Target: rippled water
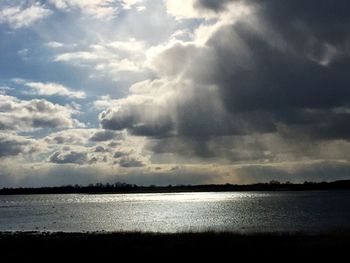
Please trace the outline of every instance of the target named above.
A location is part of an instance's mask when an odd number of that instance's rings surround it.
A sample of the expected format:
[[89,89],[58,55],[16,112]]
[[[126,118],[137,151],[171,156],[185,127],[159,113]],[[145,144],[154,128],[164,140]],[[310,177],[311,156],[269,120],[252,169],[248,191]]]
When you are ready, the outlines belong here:
[[150,194],[117,194],[95,195],[75,194],[53,195],[30,195],[0,196],[0,231],[28,230],[51,231],[143,231],[168,232],[193,231],[242,231],[246,232],[255,231],[294,231],[311,232],[328,231],[339,228],[350,228],[350,191],[325,191],[309,192],[238,192],[210,193],[172,193]]

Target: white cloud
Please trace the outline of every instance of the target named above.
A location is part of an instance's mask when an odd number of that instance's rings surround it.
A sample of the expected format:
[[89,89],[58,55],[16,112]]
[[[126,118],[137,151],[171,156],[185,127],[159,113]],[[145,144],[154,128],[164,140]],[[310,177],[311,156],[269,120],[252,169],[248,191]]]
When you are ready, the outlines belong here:
[[70,52],[61,54],[56,56],[54,60],[55,62],[63,61],[67,62],[68,61],[91,61],[100,59],[100,57],[98,55],[91,52],[84,51],[80,51],[78,52]]
[[[122,1],[122,5],[124,9],[130,9],[141,2],[143,2],[143,0],[122,0],[121,3]],[[139,7],[138,5],[137,8]]]
[[97,101],[96,99],[93,103],[93,106],[95,109],[102,110],[106,109],[110,107],[117,107],[119,103],[119,99],[113,99],[109,96],[108,95],[106,96],[101,96]]
[[82,145],[90,146],[94,143],[101,144],[105,146],[104,142],[108,144],[111,141],[121,141],[126,136],[120,132],[110,131],[102,129],[84,128],[79,129],[67,129],[52,133],[51,133],[44,138],[45,142],[51,145],[77,145],[84,146]]
[[131,52],[144,50],[145,46],[145,44],[143,41],[139,41],[133,38],[130,39],[126,41],[113,41],[106,44],[107,47],[110,47],[119,50],[123,50]]
[[109,75],[114,78],[120,72],[140,72],[146,69],[144,63],[146,59],[144,50],[145,50],[146,45],[143,41],[139,41],[132,38],[125,41],[103,41],[90,45],[85,49],[72,52],[57,54],[54,59],[55,62],[63,62],[70,63],[76,66],[85,67],[89,67],[96,73],[102,75]]
[[194,8],[194,4],[196,0],[179,1],[177,0],[165,0],[165,2],[166,8],[168,13],[174,16],[178,19],[189,18],[195,18],[200,17],[199,11]]
[[29,49],[25,48],[23,49],[18,50],[17,54],[21,57],[22,57],[22,59],[26,60],[27,58]]
[[82,127],[85,125],[71,117],[78,112],[69,106],[64,106],[52,103],[43,99],[25,100],[21,100],[12,96],[0,95],[0,130],[17,130],[23,132],[36,130],[42,128],[63,128]]
[[4,95],[8,92],[6,91],[12,90],[14,89],[7,86],[0,86],[0,95]]
[[50,0],[48,1],[58,9],[65,11],[69,11],[78,10],[84,14],[84,15],[91,16],[98,19],[113,19],[116,15],[117,9],[113,0]]
[[47,47],[54,48],[59,48],[64,46],[64,44],[60,42],[55,41],[51,41],[45,44]]
[[144,6],[137,6],[136,9],[140,12],[146,10],[146,7]]
[[90,138],[94,130],[90,129],[67,129],[61,131],[55,132],[48,135],[43,139],[47,144],[52,145],[57,147],[57,145],[84,145],[88,142],[89,136]]
[[52,14],[52,11],[45,7],[46,6],[36,3],[26,8],[22,6],[14,6],[3,8],[0,12],[0,23],[6,23],[12,28],[16,29],[21,28],[28,27]]
[[[232,25],[251,14],[254,10],[254,8],[243,1],[226,0],[216,1],[211,1],[191,0],[185,1],[169,0],[165,0],[167,13],[173,16],[178,20],[187,19],[205,19],[206,23],[202,23],[194,30],[194,34],[190,36],[191,42],[199,46],[204,46],[209,39],[220,29],[227,25]],[[252,20],[251,15],[248,19]],[[172,38],[176,37],[174,34]]]
[[144,51],[145,47],[145,43],[142,41],[138,41],[134,39],[131,39],[126,41],[102,41],[98,43],[89,45],[87,49],[71,52],[63,53],[56,55],[54,61],[58,62],[61,61],[68,62],[70,61],[75,62],[79,62],[81,65],[85,62],[103,61],[108,62],[120,60],[121,55],[130,59],[135,59],[141,56]]
[[96,66],[95,69],[102,72],[108,72],[111,74],[120,72],[124,71],[135,72],[141,72],[144,68],[143,64],[128,60],[129,59],[121,59],[123,60],[106,63],[101,63]]
[[226,0],[213,1],[193,0],[182,1],[174,0],[165,0],[165,4],[167,13],[173,16],[177,19],[193,19],[200,18],[208,20],[211,19],[216,19],[229,16],[231,17],[246,11],[246,4],[244,1]]
[[50,96],[54,95],[65,96],[72,98],[82,99],[86,97],[86,96],[85,92],[81,91],[73,91],[71,90],[67,87],[57,83],[52,83],[32,82],[26,82],[25,85],[26,86],[34,90],[36,95]]

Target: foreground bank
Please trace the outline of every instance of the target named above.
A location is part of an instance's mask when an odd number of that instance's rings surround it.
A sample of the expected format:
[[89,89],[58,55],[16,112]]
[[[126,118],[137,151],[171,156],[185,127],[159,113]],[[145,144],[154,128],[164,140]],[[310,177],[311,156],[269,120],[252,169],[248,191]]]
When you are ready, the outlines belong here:
[[134,232],[126,233],[72,233],[14,232],[4,232],[0,233],[1,258],[6,259],[14,259],[18,258],[29,259],[45,258],[47,260],[67,259],[71,258],[88,259],[103,259],[107,258],[120,259],[159,259],[170,260],[191,257],[207,259],[212,258],[216,259],[221,258],[265,258],[286,261],[301,258],[325,258],[334,259],[346,256],[350,247],[350,230],[318,235],[306,235],[298,233],[250,234],[226,233],[183,233],[173,234],[139,233]]

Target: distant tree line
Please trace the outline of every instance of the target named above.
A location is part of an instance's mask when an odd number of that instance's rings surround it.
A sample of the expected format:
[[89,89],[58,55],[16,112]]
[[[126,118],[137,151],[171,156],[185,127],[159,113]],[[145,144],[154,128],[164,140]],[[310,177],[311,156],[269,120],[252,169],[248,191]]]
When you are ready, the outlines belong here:
[[213,192],[236,191],[293,191],[316,190],[350,190],[350,180],[346,180],[330,182],[305,182],[302,184],[294,184],[290,182],[281,183],[281,182],[273,180],[268,183],[260,183],[247,185],[225,184],[193,185],[178,185],[158,186],[154,185],[146,186],[141,186],[119,182],[113,184],[107,183],[105,184],[101,183],[91,184],[86,186],[78,185],[70,185],[54,187],[22,188],[4,188],[0,189],[0,195],[23,194],[66,194],[73,193],[92,194],[115,193],[153,193],[182,192]]

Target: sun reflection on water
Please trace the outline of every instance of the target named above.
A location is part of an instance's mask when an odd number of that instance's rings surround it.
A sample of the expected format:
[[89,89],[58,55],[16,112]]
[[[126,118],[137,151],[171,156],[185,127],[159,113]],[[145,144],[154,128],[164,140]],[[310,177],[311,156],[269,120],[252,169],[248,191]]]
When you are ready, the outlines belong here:
[[258,196],[261,197],[268,194],[259,193],[255,193],[226,192],[188,192],[186,193],[162,193],[130,194],[117,194],[95,195],[83,195],[77,196],[77,199],[75,201],[99,203],[112,202],[118,201],[119,202],[149,202],[153,201],[178,202],[209,202],[213,201],[216,202],[247,198],[253,198]]

